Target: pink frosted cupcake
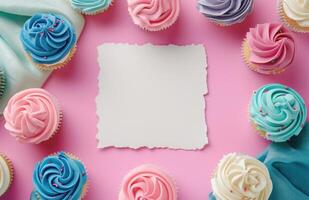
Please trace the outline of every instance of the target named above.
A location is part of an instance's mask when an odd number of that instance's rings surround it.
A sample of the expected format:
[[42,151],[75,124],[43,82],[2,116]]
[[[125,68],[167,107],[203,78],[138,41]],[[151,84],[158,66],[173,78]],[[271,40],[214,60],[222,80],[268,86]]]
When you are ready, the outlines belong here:
[[177,200],[177,195],[176,188],[170,176],[165,173],[154,166],[150,165],[143,165],[136,168],[129,172],[129,173],[124,179],[119,196],[119,200],[133,200],[142,199],[163,200]]
[[40,143],[49,139],[57,132],[59,128],[61,123],[62,115],[57,103],[57,100],[49,93],[46,90],[38,88],[33,88],[24,90],[14,95],[9,101],[5,109],[3,114],[6,122],[5,127],[13,137],[15,137],[17,141],[24,143],[32,143],[36,144]]
[[247,33],[246,38],[243,43],[242,50],[244,60],[250,69],[259,73],[269,75],[274,74],[278,74],[286,70],[286,69],[292,62],[294,58],[295,50],[295,42],[291,32],[285,28],[282,24],[267,23],[263,24],[259,24],[254,28],[250,28],[250,31]]
[[134,23],[135,24],[144,29],[150,31],[158,31],[163,30],[169,27],[174,24],[178,17],[179,16],[180,6],[179,0],[163,0],[165,1],[159,0],[128,0],[128,7],[129,13]]

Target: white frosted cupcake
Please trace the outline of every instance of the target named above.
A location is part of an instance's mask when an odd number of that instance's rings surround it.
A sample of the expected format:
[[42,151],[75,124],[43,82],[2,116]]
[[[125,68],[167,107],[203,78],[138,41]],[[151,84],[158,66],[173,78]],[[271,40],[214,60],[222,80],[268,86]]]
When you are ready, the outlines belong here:
[[6,193],[10,186],[13,180],[13,167],[12,163],[5,155],[1,154],[0,155],[0,197],[5,193]]
[[272,182],[268,170],[264,164],[258,160],[252,157],[246,155],[234,153],[230,153],[222,158],[217,167],[211,182],[213,193],[217,200],[238,200],[242,199],[247,200],[268,200],[269,197],[272,191]]

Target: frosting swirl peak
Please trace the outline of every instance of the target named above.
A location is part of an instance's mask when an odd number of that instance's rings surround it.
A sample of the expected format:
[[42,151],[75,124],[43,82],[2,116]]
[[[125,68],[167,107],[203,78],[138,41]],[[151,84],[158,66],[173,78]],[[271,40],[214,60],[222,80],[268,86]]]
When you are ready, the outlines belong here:
[[295,44],[294,39],[290,31],[289,31],[281,24],[265,23],[267,24],[259,24],[254,28],[250,28],[250,30],[247,34],[247,42],[250,48],[250,54],[248,60],[253,70],[263,74],[275,74],[279,73],[283,71],[290,65],[294,58],[295,52]]
[[69,21],[60,15],[52,14],[38,13],[33,16],[25,22],[20,37],[25,49],[30,55],[34,61],[40,64],[54,64],[59,62],[66,58],[69,54],[71,50],[75,45],[76,41],[76,37],[75,30]]
[[295,21],[299,26],[308,28],[309,26],[309,0],[282,0],[284,13],[291,19]]
[[87,180],[87,176],[85,168],[83,164],[78,160],[74,159],[70,156],[63,152],[61,152],[55,155],[46,157],[45,159],[37,163],[34,170],[33,175],[33,181],[35,188],[31,195],[31,199],[36,200],[42,199],[65,200],[79,200],[83,194],[83,190],[86,184]]
[[180,9],[180,5],[179,0],[128,0],[128,9],[134,23],[144,29],[151,31],[158,31],[169,27],[177,20],[179,13]]
[[88,14],[95,14],[101,11],[103,11],[107,9],[111,4],[112,2],[112,0],[71,0],[71,4],[74,9],[81,12],[81,13]]
[[125,177],[119,196],[119,200],[142,200],[140,199],[147,200],[176,200],[176,190],[173,182],[170,177],[160,170],[150,165],[143,165],[133,170]]
[[61,117],[61,113],[57,107],[56,99],[44,89],[36,88],[30,89],[24,90],[14,95],[9,101],[5,109],[3,114],[6,121],[5,127],[9,132],[14,137],[19,141],[26,143],[33,143],[37,144],[44,141],[49,139],[57,130],[60,124]]
[[251,11],[253,3],[253,0],[199,0],[198,3],[197,7],[200,12],[210,19],[217,23],[224,25],[230,25],[242,22],[245,18]]
[[266,138],[272,141],[278,142],[282,142],[286,141],[295,135],[299,135],[305,123],[307,116],[307,109],[303,99],[297,92],[292,89],[280,84],[269,84],[263,86],[256,91],[252,97],[250,105],[250,117],[252,121],[255,125],[258,130],[264,133]]
[[256,159],[252,157],[245,155],[232,153],[223,157],[223,158],[219,163],[214,175],[211,181],[212,188],[215,196],[217,200],[246,199],[264,200],[268,200],[272,190],[272,182],[268,171],[266,167],[263,163]]

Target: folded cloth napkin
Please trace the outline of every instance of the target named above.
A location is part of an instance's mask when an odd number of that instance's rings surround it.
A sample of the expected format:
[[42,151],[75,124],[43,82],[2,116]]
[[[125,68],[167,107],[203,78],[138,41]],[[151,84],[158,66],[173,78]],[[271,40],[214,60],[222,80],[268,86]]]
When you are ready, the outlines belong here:
[[[273,143],[268,146],[261,155],[257,157],[260,161],[264,163],[268,169],[273,183],[273,190],[269,199],[272,200],[302,200],[309,199],[309,175],[308,177],[309,169],[309,124],[308,121],[299,136],[291,138],[291,140],[286,142],[280,143]],[[209,196],[209,200],[214,200],[216,199],[212,193]]]
[[55,13],[64,16],[72,23],[76,30],[77,37],[79,37],[84,25],[84,21],[83,17],[72,9],[68,0],[0,0],[0,66],[5,68],[7,86],[5,94],[0,100],[0,113],[1,115],[10,97],[21,90],[33,87],[41,87],[47,79],[51,72],[44,72],[39,70],[31,60],[27,58],[23,47],[19,37],[23,25],[28,18],[37,13]]

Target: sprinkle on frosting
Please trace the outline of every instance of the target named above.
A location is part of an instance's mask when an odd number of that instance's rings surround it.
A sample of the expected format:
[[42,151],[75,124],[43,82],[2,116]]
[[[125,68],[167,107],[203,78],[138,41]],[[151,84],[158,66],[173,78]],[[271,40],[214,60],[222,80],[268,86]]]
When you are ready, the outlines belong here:
[[303,127],[307,117],[307,110],[303,99],[297,92],[292,89],[280,84],[269,84],[261,87],[252,97],[250,105],[250,117],[252,121],[255,125],[258,130],[265,133],[266,138],[272,141],[277,142],[282,142],[286,141],[295,135],[296,137],[300,133]]
[[304,27],[309,27],[309,0],[282,0],[283,2],[283,8],[284,12],[287,16],[289,18],[296,22],[299,26]]
[[32,200],[46,199],[61,200],[79,200],[83,194],[83,190],[87,182],[87,176],[85,173],[85,168],[83,164],[78,160],[76,160],[69,156],[65,152],[61,152],[55,155],[46,157],[46,158],[36,164],[33,174],[33,182],[35,187],[31,195]]
[[251,11],[253,3],[253,0],[199,0],[197,6],[198,10],[207,17],[213,21],[219,24],[224,25],[230,25],[242,22]]
[[223,158],[219,163],[211,180],[212,189],[217,200],[255,199],[256,200],[268,200],[272,190],[272,182],[268,171],[266,167],[263,163],[256,159],[252,157],[245,155],[235,153],[231,153],[223,157]]
[[105,10],[112,4],[112,0],[70,0],[73,8],[74,9],[84,14],[95,14],[101,12]]
[[171,26],[177,20],[179,13],[180,9],[180,5],[179,0],[128,0],[128,9],[134,23],[144,29],[151,31],[157,31],[165,29]]
[[250,66],[253,70],[263,74],[276,74],[282,72],[290,65],[294,58],[295,52],[295,44],[294,39],[291,32],[289,31],[281,24],[265,23],[267,24],[259,24],[254,28],[250,28],[250,30],[247,34],[247,38],[246,42],[248,43],[250,54],[248,60]]
[[61,114],[57,106],[55,98],[50,94],[46,90],[37,88],[30,89],[24,90],[14,95],[9,101],[4,111],[4,117],[6,121],[5,127],[11,135],[15,137],[18,141],[26,143],[33,143],[37,144],[44,141],[49,139],[57,130],[59,126],[61,118]]
[[54,64],[60,62],[64,59],[69,55],[71,50],[75,45],[76,41],[76,37],[75,30],[69,21],[60,15],[52,14],[36,14],[26,21],[21,32],[20,37],[25,49],[30,55],[34,62],[41,64]]
[[149,165],[143,165],[131,171],[125,178],[120,191],[119,200],[140,200],[145,199],[150,200],[176,200],[176,189],[171,178],[166,174],[162,171],[153,166]]
[[10,167],[7,162],[6,158],[4,156],[0,155],[0,197],[6,192],[10,185],[11,181],[11,176]]

